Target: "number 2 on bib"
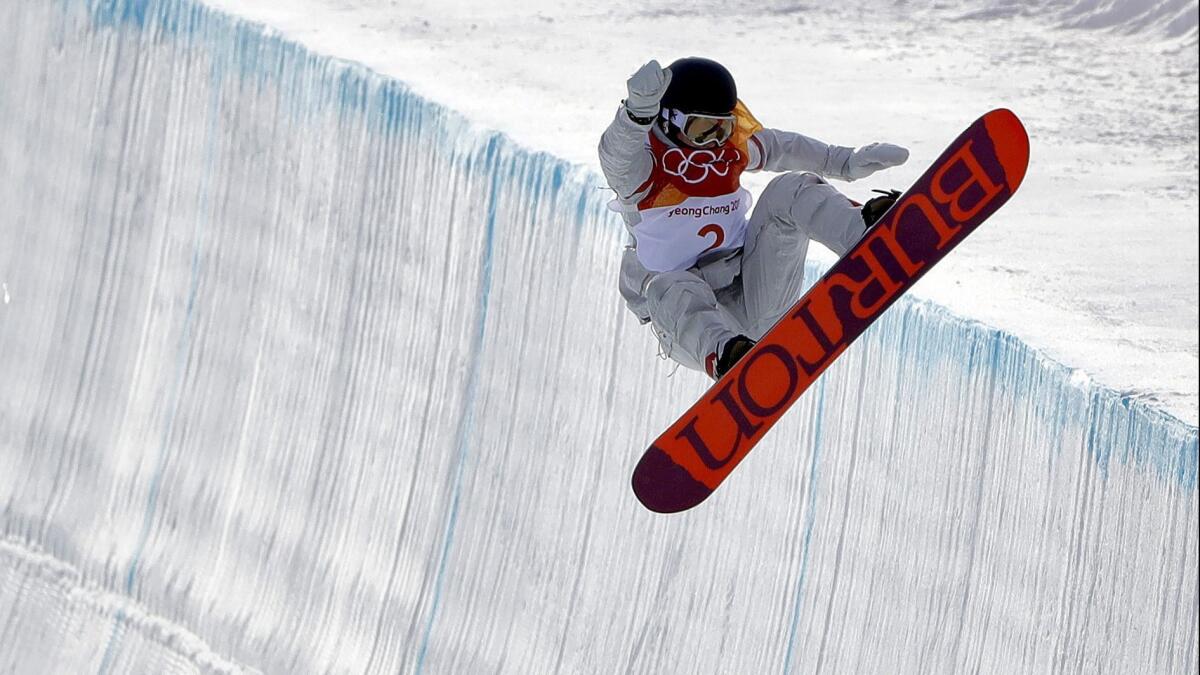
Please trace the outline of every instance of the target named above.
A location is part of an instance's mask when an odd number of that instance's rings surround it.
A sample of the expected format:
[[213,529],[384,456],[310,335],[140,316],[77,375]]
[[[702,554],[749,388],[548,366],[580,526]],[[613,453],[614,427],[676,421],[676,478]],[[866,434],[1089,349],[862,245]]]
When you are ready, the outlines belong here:
[[707,238],[710,234],[714,236],[714,242],[701,253],[703,254],[718,248],[725,242],[725,231],[719,224],[711,223],[701,228],[697,233],[701,238]]

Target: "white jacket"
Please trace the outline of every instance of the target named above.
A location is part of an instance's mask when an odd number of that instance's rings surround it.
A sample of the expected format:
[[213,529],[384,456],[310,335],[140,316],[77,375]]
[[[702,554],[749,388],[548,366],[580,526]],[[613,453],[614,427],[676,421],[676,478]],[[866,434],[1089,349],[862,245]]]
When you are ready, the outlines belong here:
[[[653,124],[639,125],[630,118],[622,105],[602,135],[598,149],[601,166],[610,187],[617,195],[610,207],[622,214],[630,235],[630,242],[623,255],[619,285],[621,293],[630,309],[644,323],[649,320],[644,294],[646,286],[655,273],[648,271],[637,259],[633,230],[641,220],[637,205],[652,189],[647,183],[654,166],[654,157],[649,145],[649,134],[654,133],[667,143],[672,144]],[[800,134],[772,129],[760,129],[750,138],[747,171],[806,171],[828,178],[850,180],[850,162],[854,148],[830,145]],[[707,258],[701,258],[692,269],[715,289],[727,287],[740,271],[739,251],[715,253]]]

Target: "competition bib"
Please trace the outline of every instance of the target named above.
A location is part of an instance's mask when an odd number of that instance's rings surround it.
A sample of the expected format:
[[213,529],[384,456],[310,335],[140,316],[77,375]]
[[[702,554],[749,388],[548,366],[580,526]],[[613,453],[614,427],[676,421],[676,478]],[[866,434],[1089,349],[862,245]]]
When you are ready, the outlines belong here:
[[740,187],[735,193],[714,197],[692,197],[679,204],[652,208],[641,211],[642,220],[634,229],[638,259],[647,270],[657,272],[673,271],[691,268],[701,256],[714,251],[732,250],[743,246],[752,199],[750,192]]
[[649,133],[648,144],[656,162],[647,183],[651,191],[636,205],[642,220],[633,229],[638,260],[648,271],[661,272],[689,269],[706,253],[737,249],[744,244],[752,197],[740,184],[740,175],[746,169],[749,159],[748,141],[751,135],[762,128],[739,101],[735,111],[738,122],[733,137],[721,147],[708,149],[676,147],[667,143],[655,133]]

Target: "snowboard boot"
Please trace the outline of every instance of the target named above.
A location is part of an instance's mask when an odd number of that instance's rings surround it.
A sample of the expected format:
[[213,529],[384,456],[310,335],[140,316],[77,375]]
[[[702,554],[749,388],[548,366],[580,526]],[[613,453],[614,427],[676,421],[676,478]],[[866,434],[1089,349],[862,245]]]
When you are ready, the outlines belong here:
[[889,210],[900,196],[901,192],[897,190],[884,191],[882,190],[872,190],[881,195],[870,199],[862,206],[861,211],[864,222],[868,230]]
[[719,358],[710,358],[709,374],[716,380],[720,379],[747,353],[753,348],[756,342],[743,335],[737,335],[726,342],[721,351]]

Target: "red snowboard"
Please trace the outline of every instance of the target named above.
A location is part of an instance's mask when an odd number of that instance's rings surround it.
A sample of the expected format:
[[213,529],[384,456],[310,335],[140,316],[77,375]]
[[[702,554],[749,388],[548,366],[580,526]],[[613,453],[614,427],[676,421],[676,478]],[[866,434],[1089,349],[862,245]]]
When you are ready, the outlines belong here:
[[927,271],[1009,199],[1021,183],[1028,163],[1029,141],[1022,123],[1010,110],[992,110],[968,127],[879,221],[843,258],[820,279],[746,356],[648,448],[633,473],[632,484],[636,496],[649,510],[666,513],[688,510],[708,497],[797,399],[862,332]]

